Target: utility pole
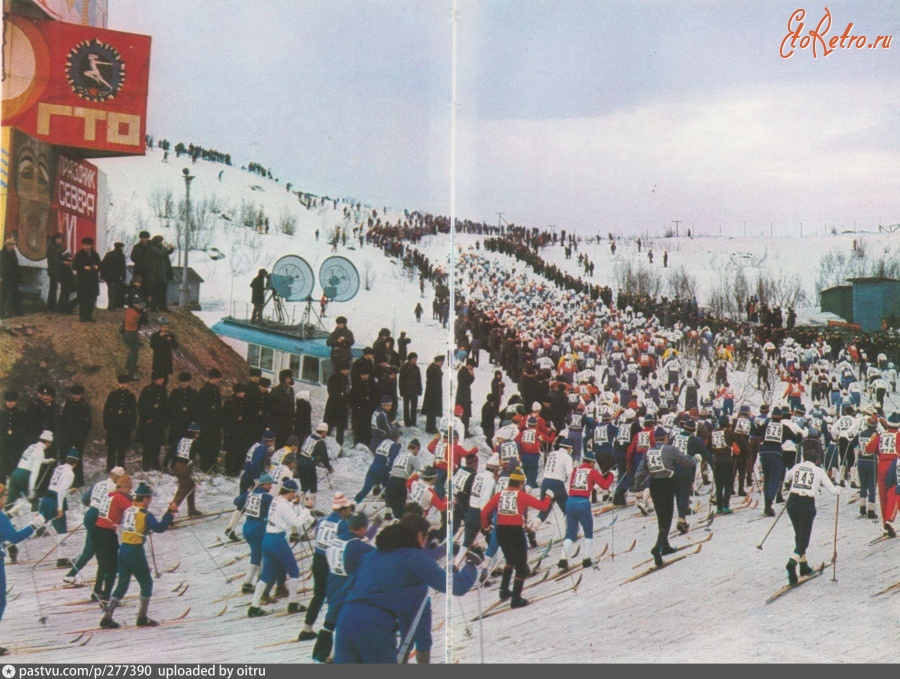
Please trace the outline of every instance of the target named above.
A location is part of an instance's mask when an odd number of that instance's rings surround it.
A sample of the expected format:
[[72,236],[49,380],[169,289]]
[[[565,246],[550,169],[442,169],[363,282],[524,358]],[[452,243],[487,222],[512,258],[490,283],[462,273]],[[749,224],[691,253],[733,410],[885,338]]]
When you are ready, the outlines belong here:
[[676,238],[680,237],[679,236],[679,227],[681,222],[682,224],[682,220],[673,220],[674,223],[676,228]]
[[195,177],[191,175],[189,169],[185,167],[183,172],[186,190],[186,203],[184,233],[184,255],[182,273],[182,277],[179,300],[179,304],[182,309],[187,309],[189,306],[188,271],[189,235],[190,227],[191,208],[190,195],[190,183]]
[[497,212],[498,216],[498,232],[502,232],[502,228],[503,214],[505,213],[499,212]]

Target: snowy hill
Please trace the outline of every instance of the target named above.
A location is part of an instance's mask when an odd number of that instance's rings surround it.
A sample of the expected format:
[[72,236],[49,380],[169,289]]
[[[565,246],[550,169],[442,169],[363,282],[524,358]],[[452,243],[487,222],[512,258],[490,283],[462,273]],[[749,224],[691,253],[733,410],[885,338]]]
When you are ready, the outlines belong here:
[[[837,584],[830,571],[768,606],[765,599],[785,584],[784,564],[793,545],[789,521],[783,517],[761,551],[755,548],[771,524],[756,505],[719,518],[705,531],[709,495],[699,495],[689,536],[673,539],[674,546],[710,537],[698,553],[642,579],[620,585],[643,568],[656,533],[656,521],[630,508],[601,514],[595,518],[595,551],[606,553],[597,570],[586,571],[575,593],[570,578],[536,584],[524,592],[533,605],[474,622],[480,594],[474,590],[451,605],[454,659],[478,663],[482,630],[486,662],[641,662],[888,661],[899,633],[896,592],[875,596],[900,579],[896,540],[869,545],[881,533],[878,523],[859,518],[849,487],[839,501]],[[126,643],[132,662],[222,661],[308,662],[312,643],[294,643],[303,616],[284,616],[285,601],[267,608],[277,615],[251,620],[245,616],[250,597],[237,592],[247,564],[247,545],[227,542],[222,534],[227,515],[202,518],[153,539],[158,571],[150,613],[167,624],[153,630],[133,628],[138,586],[134,582],[116,618],[128,626],[118,631],[97,631],[101,611],[86,601],[88,589],[63,589],[54,554],[32,568],[53,546],[52,538],[40,538],[22,545],[19,565],[7,566],[10,600],[1,632],[14,662],[119,661]],[[230,312],[243,316],[250,300],[249,279],[284,254],[300,254],[318,271],[318,264],[333,252],[327,236],[338,226],[354,228],[374,209],[348,200],[307,208],[281,184],[240,169],[204,161],[162,160],[162,151],[152,150],[144,157],[98,161],[110,178],[110,241],[120,238],[130,246],[142,228],[176,243],[177,204],[185,190],[181,171],[186,165],[196,177],[190,190],[193,204],[207,206],[197,249],[190,253],[190,263],[204,279],[199,316],[209,327]],[[330,306],[324,323],[330,330],[334,316],[346,315],[360,347],[372,343],[380,327],[407,331],[424,362],[447,351],[448,331],[430,318],[431,287],[420,297],[417,281],[404,275],[399,264],[374,247],[349,240],[336,251],[352,260],[369,284],[352,302]],[[797,280],[812,300],[820,258],[833,248],[848,249],[855,235],[819,236],[801,239],[667,239],[652,243],[658,269],[664,248],[669,254],[669,271],[682,267],[696,278],[699,302],[706,305],[723,273],[743,263],[748,273]],[[331,489],[356,494],[371,458],[368,452],[349,449],[335,463],[335,475],[320,485],[319,509],[326,509]],[[621,243],[614,257],[604,241],[579,246],[597,265],[591,282],[616,286],[616,264],[646,262],[633,240]],[[829,496],[820,501],[809,558],[815,564],[832,560],[835,503]],[[196,500],[207,514],[229,510],[238,482],[216,477],[202,481]],[[488,389],[493,368],[484,359],[476,374],[471,445],[485,445],[476,413]],[[542,566],[554,571],[559,552],[557,514],[537,534],[541,545],[556,540]],[[444,597],[434,594],[434,663],[443,661]],[[417,247],[437,264],[449,258],[446,237],[426,237]],[[156,511],[174,494],[173,477],[136,473],[157,486]],[[573,274],[582,274],[575,257],[567,261],[560,246],[550,246],[541,254]],[[897,253],[896,236],[864,235],[869,251]],[[734,373],[734,387],[748,403],[760,402],[745,373]],[[241,222],[261,212],[270,220],[270,234],[260,234]],[[309,573],[310,544],[301,542],[296,546],[302,577]],[[325,396],[322,387],[313,389],[313,422],[321,417]],[[83,531],[74,534],[63,549],[72,557],[82,545]],[[483,607],[496,602],[496,584],[480,593]],[[375,206],[380,216],[394,223],[403,215]],[[402,440],[429,438],[422,430],[404,430]],[[471,248],[479,237],[460,235],[459,250]],[[523,265],[504,255],[490,255],[521,272]],[[427,309],[420,325],[412,314],[417,300]],[[288,316],[299,318],[302,308],[288,304]],[[69,518],[77,526],[78,507]],[[166,218],[166,197],[173,202]],[[445,384],[453,367],[445,367]]]

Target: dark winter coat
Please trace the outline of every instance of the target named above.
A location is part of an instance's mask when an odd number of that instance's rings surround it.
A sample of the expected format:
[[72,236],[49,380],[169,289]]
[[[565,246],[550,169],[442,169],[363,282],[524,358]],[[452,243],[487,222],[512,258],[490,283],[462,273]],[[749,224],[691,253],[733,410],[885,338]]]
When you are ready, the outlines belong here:
[[270,400],[272,411],[272,423],[279,443],[283,442],[290,434],[293,428],[295,395],[293,387],[283,384],[279,384],[272,389],[270,393]]
[[251,296],[251,303],[255,305],[259,304],[260,305],[264,304],[265,300],[266,282],[266,276],[259,274],[251,282],[250,286],[252,291]]
[[100,266],[100,273],[104,281],[108,283],[124,283],[126,276],[126,259],[123,251],[117,248],[107,252],[104,256]]
[[298,399],[295,406],[294,434],[302,441],[312,433],[312,428],[311,419],[312,413],[311,404],[306,399]]
[[134,265],[133,270],[133,277],[139,277],[145,281],[150,280],[149,276],[150,272],[151,244],[140,241],[133,246],[130,256],[131,261]]
[[[95,296],[99,295],[99,269],[101,262],[99,255],[94,251],[81,250],[74,255],[72,262],[72,267],[76,277],[76,284],[79,295]],[[95,265],[98,269],[94,269]]]
[[49,278],[54,279],[58,279],[63,265],[63,260],[64,248],[62,244],[52,239],[48,244],[47,253],[47,273]]
[[369,373],[374,379],[375,371],[375,366],[373,360],[360,357],[355,360],[352,365],[350,375],[351,388],[355,388],[360,384],[362,380],[360,376],[364,371]]
[[426,370],[426,381],[421,412],[425,415],[439,417],[443,415],[443,390],[442,386],[443,372],[441,365],[433,361]]
[[152,364],[152,372],[167,375],[173,374],[173,360],[172,355],[174,350],[178,349],[179,345],[175,336],[171,333],[163,335],[158,331],[152,334],[150,338],[150,346],[153,353]]
[[71,398],[67,399],[62,408],[59,421],[59,443],[58,447],[60,455],[64,455],[73,447],[82,452],[89,435],[92,418],[91,407],[83,396],[77,401]]
[[341,426],[347,426],[349,381],[341,372],[334,372],[329,377],[327,383],[327,399],[323,419],[330,427]]
[[414,397],[422,394],[422,382],[421,371],[418,365],[414,365],[407,362],[400,368],[399,377],[399,392],[402,397]]
[[22,281],[22,276],[16,252],[3,247],[0,251],[0,277],[4,285],[19,286]]
[[196,412],[197,422],[201,427],[201,434],[210,433],[210,430],[220,431],[222,425],[222,400],[220,386],[207,382],[197,391],[197,405]]
[[103,412],[103,425],[108,435],[129,435],[135,429],[137,422],[137,402],[133,393],[127,389],[116,389],[111,391],[106,400]]
[[157,385],[152,383],[141,390],[138,400],[138,410],[139,420],[138,425],[139,435],[150,431],[160,434],[164,431],[167,421],[167,407],[168,393],[165,385]]
[[[335,371],[339,371],[342,366],[350,367],[352,360],[352,353],[351,348],[355,342],[353,334],[346,326],[342,329],[338,328],[334,329],[326,341],[326,345],[331,347],[331,360]],[[343,337],[343,342],[338,341]]]
[[471,416],[472,396],[471,387],[474,381],[474,377],[464,365],[458,370],[457,377],[457,385],[455,403],[463,407],[465,416]]
[[4,480],[10,475],[17,465],[22,453],[29,443],[27,435],[27,429],[24,412],[17,406],[9,409],[4,406],[0,409],[0,476]]
[[176,442],[186,435],[187,429],[191,423],[196,421],[197,415],[197,390],[191,387],[175,387],[168,396],[167,407],[167,418],[169,426],[169,442]]

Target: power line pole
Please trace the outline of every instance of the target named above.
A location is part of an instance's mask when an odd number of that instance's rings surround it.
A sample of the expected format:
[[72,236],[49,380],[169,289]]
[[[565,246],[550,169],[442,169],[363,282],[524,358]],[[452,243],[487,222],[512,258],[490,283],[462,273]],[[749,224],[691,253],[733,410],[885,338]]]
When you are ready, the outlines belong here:
[[179,304],[182,309],[187,309],[189,306],[188,269],[189,238],[191,214],[190,187],[190,183],[195,177],[191,175],[189,169],[185,167],[183,171],[186,193],[184,236],[184,254],[181,285],[179,299]]
[[682,220],[673,220],[674,223],[676,227],[676,238],[680,237],[679,236],[679,227],[681,222],[682,224]]

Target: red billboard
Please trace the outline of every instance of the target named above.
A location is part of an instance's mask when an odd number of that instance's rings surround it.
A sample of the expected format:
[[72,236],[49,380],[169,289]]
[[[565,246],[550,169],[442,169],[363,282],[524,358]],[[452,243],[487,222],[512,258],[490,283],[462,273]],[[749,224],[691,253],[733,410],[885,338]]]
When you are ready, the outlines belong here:
[[4,30],[4,51],[8,62],[3,85],[3,125],[11,125],[35,138],[54,145],[83,149],[85,155],[98,156],[143,154],[144,145],[151,37],[55,21],[30,19],[13,14],[6,18]]
[[58,231],[64,235],[64,247],[74,253],[80,246],[80,240],[84,237],[96,238],[98,198],[98,168],[89,162],[66,155],[45,142],[32,138],[20,131],[13,130],[11,142],[11,159],[7,191],[6,216],[3,237],[13,237],[22,256],[36,262],[46,259],[48,238]]

